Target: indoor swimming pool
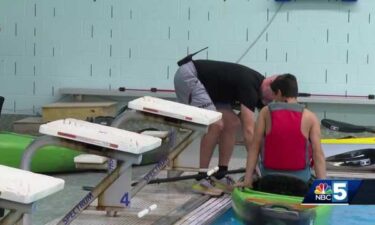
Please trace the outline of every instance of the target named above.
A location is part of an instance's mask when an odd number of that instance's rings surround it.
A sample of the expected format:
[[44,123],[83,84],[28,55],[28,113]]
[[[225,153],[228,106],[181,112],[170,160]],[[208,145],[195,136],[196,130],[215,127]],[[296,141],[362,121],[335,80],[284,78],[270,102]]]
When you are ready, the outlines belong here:
[[[321,225],[375,225],[375,205],[368,206],[364,205],[359,206],[357,205],[352,205],[350,206],[334,206],[330,215],[329,221],[325,224],[318,224]],[[243,225],[245,224],[237,219],[232,208],[231,208],[222,215],[215,220],[211,225]],[[280,225],[284,224],[276,224]],[[288,225],[290,224],[286,224],[284,225]],[[272,224],[267,224],[268,225]]]

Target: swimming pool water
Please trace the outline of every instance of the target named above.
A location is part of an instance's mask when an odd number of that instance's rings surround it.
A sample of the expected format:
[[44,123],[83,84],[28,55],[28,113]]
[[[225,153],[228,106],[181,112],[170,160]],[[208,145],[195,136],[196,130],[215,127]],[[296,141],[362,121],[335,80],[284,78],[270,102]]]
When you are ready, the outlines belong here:
[[[350,206],[333,206],[332,211],[330,215],[330,219],[327,224],[319,224],[322,225],[375,225],[375,205],[363,206],[352,205]],[[237,219],[232,208],[231,208],[214,221],[211,225],[245,225]]]

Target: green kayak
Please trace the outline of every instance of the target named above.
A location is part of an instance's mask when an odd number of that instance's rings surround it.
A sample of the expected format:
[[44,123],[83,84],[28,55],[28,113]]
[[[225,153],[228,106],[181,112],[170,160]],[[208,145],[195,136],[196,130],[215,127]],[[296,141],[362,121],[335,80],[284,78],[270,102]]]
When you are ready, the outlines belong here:
[[244,222],[256,225],[270,224],[275,225],[328,225],[331,206],[315,205],[301,205],[303,197],[290,196],[263,192],[245,188],[243,189],[235,188],[232,194],[232,204],[237,217]]
[[[76,171],[74,161],[74,157],[82,153],[78,151],[72,150],[67,148],[56,146],[46,146],[36,152],[32,159],[31,168],[32,172],[45,173],[67,172]],[[21,161],[23,153],[26,148],[35,138],[35,137],[27,135],[15,134],[17,133],[0,132],[0,164],[3,165],[19,168]]]

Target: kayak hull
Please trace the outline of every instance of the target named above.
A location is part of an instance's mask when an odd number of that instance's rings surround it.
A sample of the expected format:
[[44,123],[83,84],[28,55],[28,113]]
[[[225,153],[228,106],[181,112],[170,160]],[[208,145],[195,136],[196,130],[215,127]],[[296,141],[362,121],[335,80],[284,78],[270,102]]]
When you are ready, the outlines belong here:
[[[74,162],[74,158],[82,153],[78,151],[59,146],[45,146],[37,151],[33,156],[31,163],[31,171],[39,173],[50,173],[71,172],[83,169],[77,169]],[[22,157],[24,152],[30,143],[35,140],[36,137],[28,135],[5,132],[0,132],[0,165],[4,165],[12,167],[19,168],[21,163]],[[145,165],[154,163],[165,157],[168,153],[167,148],[163,149],[158,148],[150,151],[143,155],[140,165]]]
[[[75,171],[74,157],[82,153],[78,151],[58,146],[46,146],[36,152],[33,157],[31,163],[31,171],[39,173],[47,173],[68,172]],[[27,146],[36,138],[32,136],[13,133],[1,132],[0,135],[0,164],[12,167],[19,168],[22,158],[24,152]]]
[[322,225],[329,224],[329,219],[331,208],[331,206],[327,206],[321,205],[317,206],[311,205],[301,205],[303,198],[301,197],[281,195],[257,191],[248,188],[240,189],[236,188],[232,194],[232,203],[235,214],[242,222],[257,225],[269,224],[308,225]]

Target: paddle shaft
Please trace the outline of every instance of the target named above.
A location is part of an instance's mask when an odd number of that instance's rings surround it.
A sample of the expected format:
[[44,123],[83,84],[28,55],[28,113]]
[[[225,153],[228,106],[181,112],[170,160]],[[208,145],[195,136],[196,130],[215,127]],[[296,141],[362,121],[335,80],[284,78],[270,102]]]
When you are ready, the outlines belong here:
[[153,93],[160,92],[173,93],[176,91],[172,89],[161,89],[153,87],[152,87],[148,89],[132,88],[121,87],[117,90],[124,92],[125,91],[131,91],[148,92],[155,92]]
[[[154,179],[149,181],[148,184],[157,184],[161,183],[174,182],[183,180],[196,179],[201,179],[209,177],[208,175],[204,174],[194,174],[196,175],[191,175],[175,177],[167,178],[162,178]],[[226,175],[227,174],[231,174],[244,173],[245,171],[245,169],[243,168],[241,169],[231,170],[227,171]],[[138,183],[136,182],[131,184],[134,186]]]
[[[327,94],[322,94],[302,93],[298,93],[298,97],[337,97],[356,98],[365,98],[373,100],[375,99],[375,95],[374,94],[364,95],[351,95]],[[173,93],[176,91],[172,89],[162,89],[154,87],[152,87],[148,89],[144,88],[145,89],[139,88],[133,88],[119,87],[119,89],[118,90],[123,92],[126,91],[131,91],[148,92],[152,92],[156,93],[157,92],[162,92]]]
[[302,93],[298,93],[298,97],[336,97],[353,98],[365,98],[373,100],[375,99],[375,95],[374,94],[370,94],[366,96],[367,95],[349,95],[329,94],[320,94]]

